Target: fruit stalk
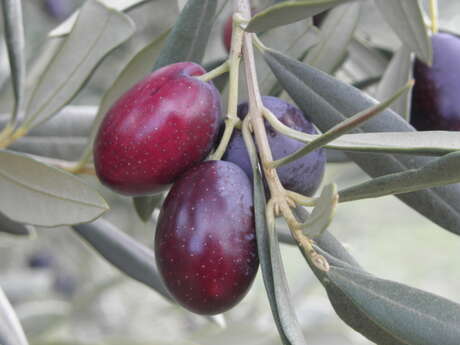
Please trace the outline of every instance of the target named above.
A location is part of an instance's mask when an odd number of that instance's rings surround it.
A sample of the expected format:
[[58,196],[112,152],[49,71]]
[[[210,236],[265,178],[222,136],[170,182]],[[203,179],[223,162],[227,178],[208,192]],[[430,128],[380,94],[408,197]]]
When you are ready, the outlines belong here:
[[240,121],[237,115],[238,95],[239,69],[242,51],[243,37],[244,32],[240,25],[242,19],[236,10],[234,17],[233,18],[233,31],[230,54],[228,62],[229,68],[229,88],[227,114],[225,121],[225,129],[221,140],[216,150],[212,155],[211,160],[220,160],[224,154],[232,135],[234,129],[240,122]]
[[[302,229],[291,209],[295,204],[288,196],[286,191],[280,181],[276,169],[269,166],[273,159],[268,140],[263,119],[263,111],[264,107],[262,101],[258,85],[256,71],[252,39],[253,34],[244,32],[243,37],[243,55],[245,66],[246,81],[248,86],[249,106],[249,110],[248,115],[250,119],[263,169],[271,194],[271,200],[267,206],[270,214],[272,208],[276,215],[281,213],[286,220],[292,235],[306,256],[321,270],[327,271],[329,266],[325,258],[319,255],[314,249],[311,240],[303,234]],[[249,0],[235,0],[236,11],[242,14],[243,18],[250,18],[250,7]]]

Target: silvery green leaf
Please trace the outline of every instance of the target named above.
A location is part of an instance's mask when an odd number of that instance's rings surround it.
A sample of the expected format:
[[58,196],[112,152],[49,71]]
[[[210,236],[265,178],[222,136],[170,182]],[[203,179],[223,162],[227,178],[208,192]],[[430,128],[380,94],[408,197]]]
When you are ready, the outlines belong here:
[[4,293],[0,286],[0,344],[5,345],[28,345],[28,342],[25,336],[24,332],[14,311],[10,303]]
[[0,211],[15,221],[35,225],[49,227],[72,224],[90,221],[98,217],[107,210],[108,206],[100,194],[80,179],[68,173],[37,161],[31,158],[8,151],[0,151],[0,196]]
[[430,162],[425,166],[418,169],[413,169],[378,177],[366,182],[353,186],[347,188],[339,193],[341,201],[348,201],[368,198],[372,198],[394,194],[405,193],[447,184],[460,183],[460,150]]
[[[377,89],[376,98],[380,100],[383,100],[389,97],[394,91],[407,84],[408,81],[412,79],[412,65],[413,61],[412,54],[407,47],[403,45],[396,53],[390,63],[381,80]],[[410,115],[411,93],[407,93],[394,103],[391,107],[394,111],[402,116],[408,121]]]
[[[110,7],[118,11],[126,11],[144,3],[153,0],[97,0],[102,3],[106,5],[104,6]],[[49,33],[49,37],[62,37],[68,35],[72,30],[77,20],[80,10],[79,10],[74,13],[67,19],[57,27]]]
[[388,65],[388,59],[376,49],[369,45],[369,43],[359,38],[354,37],[350,42],[348,46],[349,62],[353,67],[353,71],[359,70],[360,74],[355,77],[359,78],[368,79],[373,79],[376,77],[380,77],[385,71]]
[[[263,55],[280,82],[297,104],[322,131],[326,131],[338,123],[364,109],[376,104],[376,101],[360,91],[324,73],[274,51],[265,50]],[[412,193],[398,194],[398,198],[437,224],[454,233],[460,233],[460,185],[450,185]],[[433,158],[405,155],[376,154],[348,152],[347,154],[367,173],[373,177],[399,172],[409,169],[417,169],[429,163]],[[414,131],[413,127],[392,111],[387,109],[378,116],[364,123],[361,127],[361,131],[370,132],[405,132]]]
[[211,30],[217,6],[217,0],[189,0],[179,16],[171,32],[166,41],[164,46],[154,64],[154,70],[176,62],[189,61],[200,63],[204,55]]
[[61,109],[55,118],[54,117],[31,130],[28,134],[28,136],[50,136],[73,137],[86,137],[90,134],[93,122],[98,111],[98,106],[68,105]]
[[296,22],[306,18],[311,17],[330,8],[354,0],[305,0],[301,1],[288,1],[276,4],[256,14],[250,21],[245,31],[254,32],[261,32],[280,26]]
[[78,160],[87,143],[87,137],[79,137],[47,136],[30,136],[28,135],[16,141],[8,147],[10,150],[39,156],[73,161]]
[[353,269],[333,267],[327,274],[326,290],[330,284],[330,291],[336,291],[343,294],[343,300],[349,301],[358,308],[361,313],[366,316],[381,328],[381,333],[386,332],[391,334],[397,341],[377,342],[381,344],[388,344],[431,345],[435,344],[456,345],[460,336],[460,329],[458,325],[460,318],[460,305],[439,296],[392,281],[377,278]]
[[[65,107],[59,112],[57,116],[37,127],[32,129],[28,134],[28,136],[39,136],[44,137],[48,136],[71,137],[84,137],[89,136],[94,119],[98,109],[96,106],[78,106],[70,105]],[[0,114],[0,128],[7,124],[10,114]]]
[[253,171],[254,199],[254,209],[258,252],[264,283],[272,312],[281,340],[284,345],[298,345],[306,344],[306,342],[296,316],[291,299],[283,265],[274,221],[269,223],[266,216],[266,204],[265,193],[262,178],[258,170],[257,155],[255,145],[247,132],[244,132],[245,140],[251,161]]
[[308,53],[305,62],[315,67],[328,73],[332,73],[343,59],[347,51],[348,45],[351,40],[359,18],[361,3],[353,3],[339,6],[331,10],[324,22],[322,23],[319,35],[320,42],[311,49]]
[[151,196],[146,196],[134,197],[133,202],[136,212],[142,221],[147,222],[151,219],[153,211],[161,205],[163,200],[163,194],[159,194]]
[[45,121],[57,112],[74,97],[86,80],[90,77],[91,73],[101,60],[113,49],[128,39],[134,32],[134,23],[129,17],[120,12],[105,6],[96,0],[90,0],[85,2],[71,33],[62,44],[60,49],[53,58],[36,86],[28,103],[24,126],[28,128],[33,127]]
[[314,239],[320,236],[327,228],[331,222],[333,218],[338,201],[337,186],[334,184],[329,184],[323,188],[315,206],[312,212],[305,222],[302,223],[303,232],[310,238]]
[[25,43],[22,10],[21,0],[2,0],[2,4],[5,32],[5,36],[8,52],[11,74],[11,78],[15,100],[15,104],[12,115],[12,122],[13,124],[22,110],[22,105],[24,97],[25,87],[26,64],[25,55]]
[[419,0],[375,0],[378,8],[385,19],[399,37],[402,43],[407,46],[410,50],[416,54],[418,58],[428,64],[431,64],[432,60],[432,53],[431,40],[428,34],[423,15],[423,11]]
[[[297,58],[303,58],[306,52],[319,42],[319,35],[317,29],[309,23],[303,21],[287,26],[279,27],[262,34],[261,38],[266,45],[283,52],[290,56],[293,56]],[[256,53],[255,57],[255,61],[259,78],[259,86],[262,95],[269,95],[277,83],[276,79],[270,71],[269,67],[263,61],[263,57]],[[245,84],[240,93],[246,95]]]
[[[432,155],[437,156],[442,155],[460,150],[460,137],[457,132],[451,131],[424,131],[422,132],[394,132],[366,133],[346,134],[325,145],[325,147],[333,149],[349,151],[364,152],[397,153],[404,154],[427,155]],[[319,135],[311,135],[311,139],[319,138]],[[309,142],[313,140],[302,140],[300,141]]]
[[24,235],[28,236],[32,232],[32,228],[30,226],[13,221],[0,212],[0,232],[8,233],[8,234],[24,236]]
[[92,223],[82,224],[73,226],[73,230],[109,262],[121,271],[130,277],[150,287],[168,300],[172,300],[170,296],[162,282],[162,281],[155,265],[155,255],[150,249],[139,243],[118,229],[111,223],[103,219],[99,219]]

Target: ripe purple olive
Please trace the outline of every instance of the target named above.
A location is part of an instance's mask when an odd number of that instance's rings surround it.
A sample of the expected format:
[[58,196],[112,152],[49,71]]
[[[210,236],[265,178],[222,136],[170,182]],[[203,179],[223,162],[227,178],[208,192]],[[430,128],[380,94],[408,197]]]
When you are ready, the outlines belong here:
[[245,173],[235,164],[222,161],[206,161],[188,170],[172,187],[160,211],[155,238],[155,251],[157,264],[166,286],[177,302],[190,311],[200,314],[215,314],[224,312],[238,303],[248,291],[257,273],[258,261],[251,183]]
[[[326,157],[323,149],[318,149],[303,157],[286,165],[276,168],[281,182],[285,188],[308,196],[313,195],[321,183],[325,169]],[[317,132],[310,121],[306,119],[302,112],[296,107],[278,98],[265,95],[262,99],[264,105],[285,125],[296,130],[311,134],[316,134]],[[274,130],[265,120],[265,126],[267,131],[269,144],[275,160],[282,158],[302,148],[305,144],[281,134]],[[245,147],[244,141],[240,132],[236,131],[233,136],[223,157],[223,160],[232,162],[240,166],[252,180],[252,171],[249,156]],[[248,103],[243,103],[238,106],[238,116],[243,119],[248,111]]]
[[447,33],[439,33],[432,36],[433,56],[433,65],[430,67],[417,59],[414,66],[414,75],[415,83],[412,96],[411,123],[417,130],[443,130],[460,131],[460,103],[458,99],[460,92],[460,38]]
[[193,77],[206,73],[202,67],[194,63],[182,62],[164,67],[156,71],[135,85],[120,98],[107,113],[99,129],[94,146],[94,161],[97,175],[102,183],[113,190],[126,195],[139,195],[152,194],[163,190],[189,168],[204,159],[210,151],[215,141],[219,129],[221,113],[220,95],[215,87],[210,83],[205,82]]

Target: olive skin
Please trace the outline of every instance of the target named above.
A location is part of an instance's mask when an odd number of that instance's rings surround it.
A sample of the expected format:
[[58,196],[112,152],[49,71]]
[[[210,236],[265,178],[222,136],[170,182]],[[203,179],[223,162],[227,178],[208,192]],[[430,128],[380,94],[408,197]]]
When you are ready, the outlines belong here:
[[195,313],[208,315],[222,313],[237,304],[247,293],[257,273],[259,261],[258,260],[251,184],[245,173],[233,163],[221,161],[206,161],[190,169],[173,185],[160,211],[155,237],[155,252],[157,265],[164,282],[170,293],[180,305]]
[[[291,190],[304,195],[310,196],[314,194],[321,183],[324,174],[326,162],[326,156],[323,149],[318,149],[295,161],[277,168],[277,171],[281,182],[286,189]],[[306,119],[300,109],[278,98],[265,95],[262,99],[264,105],[285,125],[296,130],[311,134],[318,134],[310,121]],[[280,159],[302,148],[306,144],[281,134],[265,121],[265,125],[268,137],[268,142],[275,160]],[[222,160],[230,161],[241,167],[252,180],[252,170],[249,156],[247,152],[241,132],[235,131]],[[248,111],[248,103],[243,103],[238,106],[238,116],[243,119]]]
[[459,99],[460,91],[460,38],[447,33],[439,33],[432,36],[433,58],[433,65],[430,67],[417,59],[414,65],[414,74],[415,84],[413,89],[412,98],[411,117],[410,122],[417,129],[422,131],[427,130],[441,130],[460,131],[460,103]]
[[221,120],[221,104],[219,92],[211,83],[203,82],[193,77],[206,73],[202,67],[189,61],[166,66],[154,72],[127,91],[110,109],[101,124],[94,146],[94,160],[97,176],[102,183],[116,192],[130,196],[152,194],[163,191],[185,171],[205,158],[215,143]]

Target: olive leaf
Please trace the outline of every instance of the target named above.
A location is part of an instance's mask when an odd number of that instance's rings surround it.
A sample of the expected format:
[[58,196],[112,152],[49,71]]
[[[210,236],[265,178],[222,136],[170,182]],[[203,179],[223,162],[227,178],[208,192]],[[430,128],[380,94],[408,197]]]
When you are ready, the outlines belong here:
[[303,334],[295,313],[291,299],[282,262],[278,240],[274,222],[267,222],[266,211],[266,202],[263,181],[258,168],[256,148],[248,131],[244,128],[243,133],[246,145],[251,161],[253,172],[254,204],[254,208],[258,253],[265,287],[274,319],[283,344],[285,345],[306,344]]
[[432,60],[432,51],[431,40],[428,34],[423,15],[423,11],[419,0],[407,0],[403,1],[397,0],[376,0],[376,4],[385,19],[395,32],[403,43],[423,61],[428,64],[431,64]]
[[109,222],[103,219],[99,219],[92,223],[82,224],[73,226],[73,230],[82,238],[86,241],[101,255],[109,262],[121,271],[130,277],[150,287],[168,300],[172,300],[162,281],[155,265],[155,254],[149,249],[122,232]]
[[141,220],[147,223],[151,218],[153,211],[160,206],[163,200],[164,195],[161,193],[156,195],[150,196],[142,196],[133,198],[133,202],[136,212]]
[[15,101],[15,105],[12,114],[11,123],[14,124],[17,117],[22,110],[22,104],[24,96],[25,88],[26,60],[25,62],[25,43],[22,10],[21,0],[2,0],[2,4],[6,44],[7,44],[9,60],[11,72],[11,78]]
[[[380,100],[384,100],[394,92],[394,90],[399,88],[406,84],[410,80],[412,79],[412,67],[413,61],[412,54],[407,47],[402,45],[393,57],[379,84],[377,89],[376,98]],[[389,107],[402,116],[407,121],[409,121],[410,113],[411,93],[404,95],[392,105]]]
[[183,9],[176,22],[159,56],[155,62],[154,70],[176,62],[189,61],[200,63],[204,55],[208,40],[210,34],[217,5],[217,1],[213,0],[189,0]]
[[[391,333],[394,338],[399,339],[397,343],[419,345],[443,344],[452,345],[458,344],[460,333],[458,326],[460,319],[460,305],[439,296],[395,282],[374,277],[368,274],[346,268],[340,268],[332,266],[327,275],[326,290],[330,284],[342,293],[365,315],[379,325],[381,329]],[[396,344],[388,342],[377,342],[381,344]]]
[[3,291],[3,290],[0,286],[0,344],[5,345],[28,345],[28,342],[18,319],[11,305]]
[[333,218],[338,201],[337,186],[334,184],[329,184],[323,188],[315,206],[311,214],[302,224],[304,234],[313,239],[319,237],[327,228],[331,222]]
[[354,0],[305,0],[301,1],[288,1],[276,4],[256,14],[250,21],[245,31],[252,32],[259,32],[268,30],[272,28],[296,22],[306,18],[311,17],[330,8]]
[[[370,340],[380,345],[408,345],[455,344],[458,339],[459,330],[456,326],[460,318],[460,305],[439,296],[395,282],[374,277],[363,269],[334,236],[327,231],[316,239],[316,250],[327,259],[331,266],[329,272],[319,271],[310,261],[308,263],[325,288],[331,303],[338,316],[351,327],[362,334]],[[303,208],[298,207],[295,211],[300,220],[306,220],[308,215]]]
[[418,169],[412,169],[397,173],[381,176],[354,186],[349,187],[339,192],[341,202],[356,200],[367,198],[373,198],[387,195],[405,193],[438,186],[447,184],[460,183],[460,176],[459,172],[460,166],[460,150],[437,159]]
[[134,33],[134,23],[130,18],[122,13],[107,7],[96,0],[89,0],[84,5],[70,35],[67,36],[40,79],[34,90],[27,106],[25,123],[22,125],[29,129],[45,121],[57,112],[74,97],[86,80],[91,76],[91,72],[110,51],[125,41]]
[[[76,22],[79,15],[80,9],[74,13],[67,19],[57,27],[49,33],[49,37],[56,38],[62,37],[68,35],[72,30]],[[155,0],[120,0],[116,1],[110,0],[99,0],[101,3],[118,11],[127,11],[136,7],[144,3],[153,1]]]
[[351,40],[359,19],[361,3],[352,3],[339,6],[331,10],[324,22],[322,23],[319,35],[320,42],[309,51],[304,61],[309,64],[319,69],[328,73],[332,73],[342,61],[347,52],[348,45]]
[[8,234],[24,236],[25,235],[30,235],[32,231],[32,227],[27,225],[26,225],[13,221],[0,212],[0,232],[8,233]]
[[[281,27],[262,33],[261,38],[265,44],[296,58],[303,59],[307,51],[308,51],[319,42],[319,36],[318,31],[312,24],[304,21]],[[271,94],[275,88],[279,88],[276,78],[271,74],[268,66],[263,63],[263,57],[256,53],[255,58],[255,62],[257,69],[257,75],[260,76],[259,83],[260,90],[263,95]],[[240,93],[240,94],[247,98],[247,92],[244,84]]]
[[81,137],[45,136],[29,136],[29,135],[16,141],[8,147],[10,150],[27,154],[46,157],[67,160],[77,160],[80,156],[87,143],[87,137]]
[[26,156],[7,151],[0,151],[0,207],[0,211],[15,221],[23,223],[48,227],[86,222],[93,220],[98,217],[108,209],[107,204],[97,191],[91,188],[78,178],[66,172],[44,164]]
[[[340,81],[324,73],[272,50],[267,49],[263,51],[265,59],[282,85],[302,110],[322,131],[326,131],[338,123],[370,106],[375,105],[376,101],[355,88]],[[397,194],[398,198],[437,224],[454,233],[460,233],[460,185],[451,185],[411,193]],[[432,159],[426,157],[403,155],[360,153],[347,152],[348,156],[356,162],[365,172],[374,177],[400,172],[409,169],[417,169],[429,163]],[[401,116],[388,109],[378,116],[364,123],[360,128],[366,132],[409,132],[415,130]]]

